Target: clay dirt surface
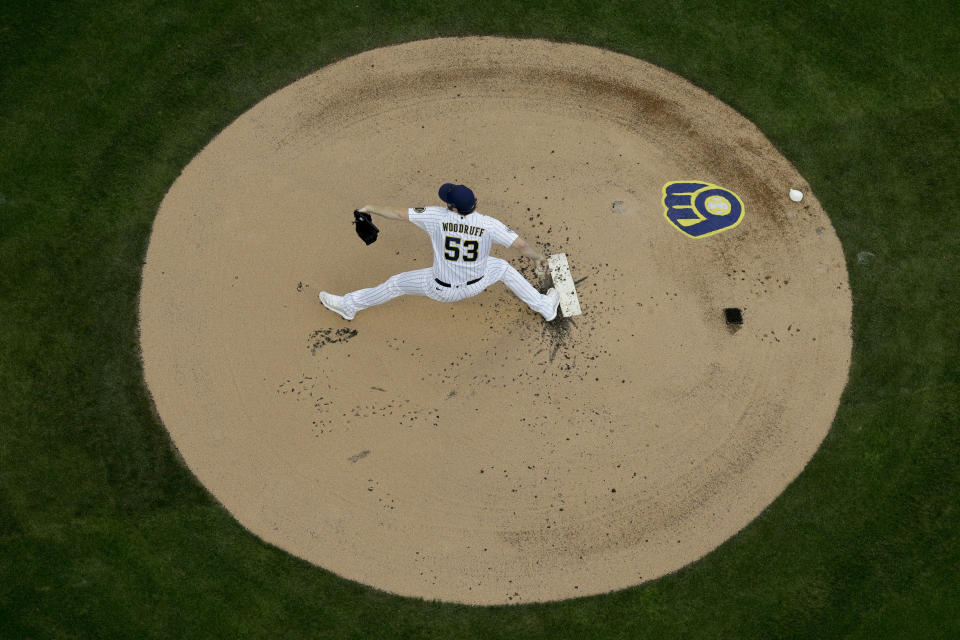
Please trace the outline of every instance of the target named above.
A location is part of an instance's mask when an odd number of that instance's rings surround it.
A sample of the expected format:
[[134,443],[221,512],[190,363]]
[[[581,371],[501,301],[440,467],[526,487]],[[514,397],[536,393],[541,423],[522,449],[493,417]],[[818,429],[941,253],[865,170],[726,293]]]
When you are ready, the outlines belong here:
[[[370,51],[331,65],[271,95],[228,126],[184,170],[159,207],[143,273],[140,334],[146,381],[169,435],[191,471],[243,526],[264,540],[340,576],[401,595],[483,605],[558,600],[621,589],[671,573],[704,556],[750,523],[801,473],[829,430],[847,379],[851,349],[851,300],[843,251],[829,220],[807,183],[755,126],[713,97],[673,74],[630,57],[584,46],[529,40],[470,38],[421,41]],[[352,209],[367,204],[403,207],[438,205],[437,188],[446,181],[469,185],[478,196],[480,212],[499,218],[545,253],[566,252],[584,315],[547,324],[500,284],[455,305],[408,296],[361,312],[349,323],[318,303],[321,289],[340,295],[433,263],[427,236],[414,225],[377,218],[381,239],[368,247],[353,233]],[[737,193],[745,205],[741,224],[711,237],[691,239],[664,217],[663,185],[688,178],[713,183]],[[497,250],[544,291],[530,261],[509,250]],[[743,325],[726,325],[726,307],[742,308]],[[801,203],[788,199],[791,187],[805,192]]]

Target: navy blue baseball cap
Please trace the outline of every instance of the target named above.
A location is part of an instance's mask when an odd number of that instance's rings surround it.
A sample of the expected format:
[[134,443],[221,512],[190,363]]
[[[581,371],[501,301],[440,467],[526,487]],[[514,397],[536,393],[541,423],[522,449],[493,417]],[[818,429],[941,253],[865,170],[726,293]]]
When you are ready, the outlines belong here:
[[466,186],[449,183],[445,183],[440,188],[438,194],[441,200],[455,207],[460,213],[466,213],[473,210],[477,201],[473,192]]

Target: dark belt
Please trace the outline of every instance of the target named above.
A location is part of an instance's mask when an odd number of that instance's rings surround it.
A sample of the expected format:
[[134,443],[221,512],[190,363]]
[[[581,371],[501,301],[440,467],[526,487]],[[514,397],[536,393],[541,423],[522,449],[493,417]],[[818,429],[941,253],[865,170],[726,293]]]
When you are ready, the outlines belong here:
[[[476,283],[483,279],[483,276],[474,279],[467,282],[463,286],[471,285]],[[449,288],[453,285],[450,284],[435,278],[435,282],[440,285]],[[456,286],[460,286],[462,285],[458,285]]]

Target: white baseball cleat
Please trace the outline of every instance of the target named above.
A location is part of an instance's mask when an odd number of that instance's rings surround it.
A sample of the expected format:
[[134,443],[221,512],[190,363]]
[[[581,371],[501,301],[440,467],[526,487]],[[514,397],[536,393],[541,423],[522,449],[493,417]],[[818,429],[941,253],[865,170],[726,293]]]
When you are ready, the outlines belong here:
[[555,288],[550,288],[545,295],[551,299],[552,313],[549,317],[544,316],[547,322],[553,321],[557,316],[560,303],[560,295]]
[[343,308],[343,297],[335,295],[322,291],[318,295],[319,299],[324,306],[330,310],[338,314],[348,321],[354,319],[354,314],[350,314]]

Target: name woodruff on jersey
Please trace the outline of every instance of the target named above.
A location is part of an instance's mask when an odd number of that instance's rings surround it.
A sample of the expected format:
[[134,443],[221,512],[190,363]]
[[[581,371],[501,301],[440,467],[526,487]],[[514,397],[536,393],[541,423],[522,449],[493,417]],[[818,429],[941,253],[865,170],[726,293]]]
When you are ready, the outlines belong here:
[[442,223],[443,230],[448,232],[461,233],[471,235],[478,237],[482,236],[485,229],[480,227],[472,226],[459,223]]

